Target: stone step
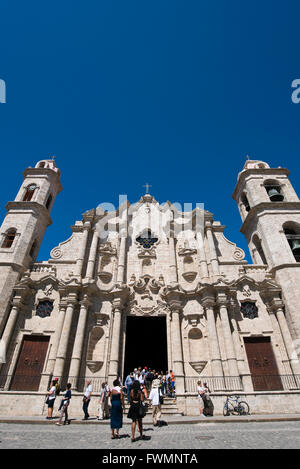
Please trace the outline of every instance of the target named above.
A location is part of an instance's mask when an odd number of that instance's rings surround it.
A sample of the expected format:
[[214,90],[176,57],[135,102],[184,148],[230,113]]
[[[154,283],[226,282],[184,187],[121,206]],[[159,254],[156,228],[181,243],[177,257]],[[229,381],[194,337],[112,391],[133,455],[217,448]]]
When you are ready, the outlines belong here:
[[[167,397],[168,398],[164,398],[164,402],[161,407],[162,415],[175,416],[181,416],[184,414],[181,412],[179,412],[176,404],[176,400],[173,399],[175,398],[171,398]],[[148,410],[146,415],[151,417],[152,413],[152,409],[151,402],[147,400],[146,401],[148,404]],[[127,414],[129,409],[130,405],[128,401],[125,402],[125,407],[124,414]]]

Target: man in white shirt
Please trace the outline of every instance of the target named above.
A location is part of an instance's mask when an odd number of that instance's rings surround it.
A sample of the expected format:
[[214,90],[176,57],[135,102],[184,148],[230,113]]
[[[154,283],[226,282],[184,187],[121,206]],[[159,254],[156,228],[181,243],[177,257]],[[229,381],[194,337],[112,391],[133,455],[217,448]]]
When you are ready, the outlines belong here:
[[152,404],[152,414],[153,422],[154,426],[158,426],[160,425],[161,413],[160,394],[160,390],[158,380],[154,380],[153,383],[152,389],[150,393],[149,399],[151,400]]
[[84,393],[83,402],[84,419],[85,420],[87,420],[89,418],[88,409],[92,393],[92,389],[91,380],[87,380],[86,384],[86,388]]

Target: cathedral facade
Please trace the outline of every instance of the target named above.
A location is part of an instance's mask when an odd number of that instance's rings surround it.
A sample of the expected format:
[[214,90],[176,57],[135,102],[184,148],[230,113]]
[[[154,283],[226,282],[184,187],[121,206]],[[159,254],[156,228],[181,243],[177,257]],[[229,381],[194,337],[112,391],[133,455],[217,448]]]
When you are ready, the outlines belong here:
[[148,191],[136,204],[131,205],[126,201],[115,210],[106,211],[101,207],[87,211],[71,228],[71,237],[52,249],[49,261],[35,262],[46,229],[51,223],[50,213],[57,195],[61,191],[60,172],[53,160],[44,160],[24,171],[24,181],[14,201],[7,204],[7,214],[0,230],[0,338],[6,349],[6,359],[0,366],[0,414],[40,415],[46,390],[52,378],[59,378],[63,388],[70,381],[73,389],[72,408],[80,410],[82,392],[86,379],[91,379],[95,395],[99,392],[102,382],[111,382],[118,376],[123,378],[134,368],[147,366],[158,371],[174,370],[176,380],[176,410],[187,415],[198,414],[196,391],[198,378],[209,384],[217,413],[221,413],[225,397],[229,394],[243,395],[253,412],[300,412],[300,202],[288,178],[289,170],[282,168],[270,168],[266,162],[248,160],[239,175],[233,195],[242,219],[242,232],[246,238],[254,264],[248,264],[243,251],[224,236],[225,227],[200,205],[189,212],[169,203],[160,205]]

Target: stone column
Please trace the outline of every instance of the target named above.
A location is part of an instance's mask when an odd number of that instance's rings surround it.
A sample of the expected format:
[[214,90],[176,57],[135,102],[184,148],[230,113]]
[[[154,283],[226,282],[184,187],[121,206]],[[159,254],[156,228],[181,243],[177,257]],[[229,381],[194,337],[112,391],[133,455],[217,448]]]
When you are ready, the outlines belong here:
[[95,230],[93,234],[93,237],[88,262],[86,274],[86,278],[92,279],[94,276],[94,270],[96,258],[98,243],[98,234],[96,230]]
[[170,234],[169,241],[169,250],[170,270],[170,285],[178,283],[177,268],[176,256],[175,243],[174,236],[171,232]]
[[222,327],[222,331],[224,339],[227,359],[228,367],[230,376],[234,377],[238,377],[239,375],[236,356],[233,342],[228,312],[227,305],[228,303],[225,295],[219,295],[218,300],[220,311],[220,315]]
[[202,278],[204,281],[209,279],[209,274],[207,264],[207,260],[205,255],[204,244],[204,240],[202,235],[200,231],[196,231],[196,238],[198,247],[199,257],[200,269],[201,267]]
[[79,252],[76,263],[75,274],[79,276],[81,276],[82,272],[82,269],[84,261],[88,236],[91,223],[89,222],[85,222],[83,228],[81,243]]
[[210,222],[209,221],[206,225],[206,233],[208,241],[210,254],[210,258],[213,274],[213,275],[217,277],[220,275],[218,259],[215,245],[213,237],[213,231],[212,226]]
[[113,306],[113,328],[111,342],[111,346],[109,368],[109,384],[111,385],[114,379],[116,379],[120,370],[119,371],[120,349],[121,320],[122,308],[121,303],[119,300],[115,300]]
[[[8,318],[3,334],[1,338],[5,345],[6,351],[6,355],[7,355],[9,348],[10,342],[14,331],[18,316],[20,308],[22,304],[22,298],[19,296],[15,296],[12,301],[12,307],[10,312]],[[1,362],[0,365],[0,370],[3,364]]]
[[289,328],[286,319],[283,309],[283,305],[279,303],[279,304],[275,306],[275,312],[280,329],[283,340],[286,350],[289,361],[289,363],[294,374],[300,374],[300,369],[299,362],[296,351],[294,347],[293,342]]
[[88,308],[90,303],[86,294],[83,299],[80,303],[80,309],[78,322],[76,332],[71,361],[69,373],[69,380],[72,384],[73,389],[77,390],[80,368],[81,360],[82,356],[83,344],[85,333],[86,324],[87,320]]
[[171,306],[172,316],[172,327],[171,325],[172,339],[173,361],[175,378],[176,390],[177,393],[185,393],[184,378],[185,374],[184,372],[183,349],[182,345],[181,322],[181,312],[182,308],[180,304],[176,302],[172,302]]
[[54,369],[54,373],[55,377],[62,378],[64,370],[64,368],[69,341],[72,322],[74,312],[74,308],[77,301],[77,294],[74,293],[67,298],[67,306],[63,326],[61,336],[59,342],[58,350]]
[[61,302],[59,306],[59,313],[58,318],[56,322],[56,327],[55,332],[51,346],[51,351],[50,351],[46,373],[50,375],[53,375],[56,361],[58,348],[61,335],[65,317],[66,309],[67,305],[63,302]]
[[172,369],[172,341],[171,322],[171,313],[168,313],[166,316],[167,330],[167,338],[168,344],[167,342],[168,358],[168,370],[171,369]]
[[213,377],[223,377],[223,372],[221,356],[218,337],[216,326],[215,316],[214,311],[214,300],[204,300],[203,303],[206,313],[207,320],[208,338],[211,366]]
[[233,330],[232,337],[235,351],[237,359],[237,365],[239,373],[241,377],[242,382],[244,391],[253,391],[253,385],[251,375],[248,364],[245,354],[244,343],[242,339],[242,342],[239,334],[237,322],[235,315],[235,305],[231,303],[231,321],[233,326]]
[[121,235],[120,241],[119,260],[118,264],[117,283],[124,283],[125,270],[126,254],[126,247],[127,237],[123,234],[121,232],[120,237]]

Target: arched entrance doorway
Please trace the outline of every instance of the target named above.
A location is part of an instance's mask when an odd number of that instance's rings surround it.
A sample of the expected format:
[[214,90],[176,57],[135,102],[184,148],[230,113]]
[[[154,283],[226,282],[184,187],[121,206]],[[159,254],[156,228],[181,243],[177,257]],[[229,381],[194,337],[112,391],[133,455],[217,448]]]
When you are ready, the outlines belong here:
[[167,341],[167,337],[166,316],[153,317],[127,316],[125,351],[124,364],[124,378],[135,368],[141,367],[144,368],[145,366],[149,368],[154,369],[159,372],[168,370]]

